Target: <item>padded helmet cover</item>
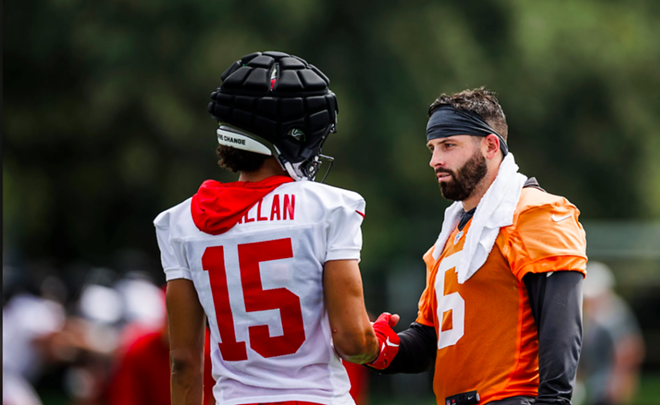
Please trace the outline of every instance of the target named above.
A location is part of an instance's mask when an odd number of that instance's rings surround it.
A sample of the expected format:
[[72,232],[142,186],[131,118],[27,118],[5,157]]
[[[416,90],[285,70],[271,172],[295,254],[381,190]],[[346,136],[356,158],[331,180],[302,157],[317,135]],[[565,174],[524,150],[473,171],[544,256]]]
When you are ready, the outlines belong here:
[[245,56],[231,65],[221,76],[222,82],[221,86],[211,94],[211,101],[208,106],[208,110],[219,122],[229,124],[254,134],[274,144],[284,159],[292,163],[299,163],[313,158],[318,155],[327,135],[335,130],[338,108],[335,94],[328,88],[329,80],[319,69],[296,56],[280,52],[257,52]]

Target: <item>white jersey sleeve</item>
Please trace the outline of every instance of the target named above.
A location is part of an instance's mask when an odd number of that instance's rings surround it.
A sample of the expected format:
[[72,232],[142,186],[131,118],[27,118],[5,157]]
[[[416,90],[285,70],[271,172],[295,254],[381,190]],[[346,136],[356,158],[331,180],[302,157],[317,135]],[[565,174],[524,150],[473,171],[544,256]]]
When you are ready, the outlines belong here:
[[330,215],[329,224],[328,245],[325,260],[360,259],[360,252],[362,245],[361,224],[365,214],[365,201],[358,195],[349,195],[344,197],[346,203],[335,208]]
[[248,210],[239,223],[224,234],[212,235],[198,230],[192,218],[190,199],[160,214],[154,221],[166,279],[186,278],[192,280],[207,317],[211,334],[211,360],[215,380],[214,395],[217,404],[230,405],[267,402],[303,401],[321,404],[345,405],[354,403],[349,394],[350,384],[345,370],[332,345],[332,335],[324,302],[323,283],[323,265],[328,260],[359,259],[362,245],[361,225],[365,212],[365,201],[356,193],[309,181],[301,181],[281,185]]
[[[162,213],[154,220],[156,231],[158,245],[161,253],[161,261],[166,277],[166,281],[181,278],[192,280],[191,274],[183,248],[182,241],[171,238],[170,225],[172,211],[176,212],[181,210],[175,210],[178,206]],[[189,200],[188,200],[181,205],[189,205]]]

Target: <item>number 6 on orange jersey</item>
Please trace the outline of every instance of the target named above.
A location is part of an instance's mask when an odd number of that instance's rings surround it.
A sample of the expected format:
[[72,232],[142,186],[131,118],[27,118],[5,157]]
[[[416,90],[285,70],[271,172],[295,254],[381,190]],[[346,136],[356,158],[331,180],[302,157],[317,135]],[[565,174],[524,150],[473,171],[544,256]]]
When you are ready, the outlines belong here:
[[445,276],[445,272],[454,270],[460,261],[462,250],[443,259],[439,266],[435,283],[435,288],[437,303],[437,315],[439,324],[438,331],[438,350],[454,345],[461,339],[464,334],[465,312],[465,301],[458,292],[448,294],[444,295]]

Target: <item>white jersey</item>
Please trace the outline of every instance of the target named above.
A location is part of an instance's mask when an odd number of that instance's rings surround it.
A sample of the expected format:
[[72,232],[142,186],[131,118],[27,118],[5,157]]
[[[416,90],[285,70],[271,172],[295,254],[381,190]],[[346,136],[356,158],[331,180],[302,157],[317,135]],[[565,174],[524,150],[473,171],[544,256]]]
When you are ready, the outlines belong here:
[[190,199],[160,214],[154,221],[167,281],[180,278],[192,280],[208,319],[211,331],[211,353],[216,403],[225,405],[298,400],[323,404],[353,404],[349,391],[350,385],[347,374],[332,346],[332,337],[323,295],[323,265],[327,260],[359,259],[362,242],[360,227],[365,213],[365,200],[356,193],[309,181],[282,184],[252,207],[236,226],[221,235],[206,234],[198,229],[192,219]]

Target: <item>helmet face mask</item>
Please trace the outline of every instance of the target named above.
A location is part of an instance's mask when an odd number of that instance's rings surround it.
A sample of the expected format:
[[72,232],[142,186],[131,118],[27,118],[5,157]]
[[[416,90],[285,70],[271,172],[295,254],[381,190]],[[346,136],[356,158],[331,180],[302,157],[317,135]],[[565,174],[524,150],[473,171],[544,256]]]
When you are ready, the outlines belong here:
[[220,124],[217,133],[220,144],[276,157],[282,166],[294,180],[314,179],[319,167],[321,149],[328,135],[335,132],[338,109],[335,94],[328,89],[329,79],[317,68],[298,57],[280,52],[258,52],[246,56],[233,64],[223,73],[221,86],[212,93],[208,109]]
[[305,179],[310,180],[314,180],[320,169],[323,162],[322,159],[326,160],[329,164],[325,174],[321,182],[323,183],[327,177],[330,171],[334,161],[333,157],[319,153],[310,159],[302,162],[293,164],[287,161],[280,156],[278,160],[280,164],[294,180],[300,180]]

